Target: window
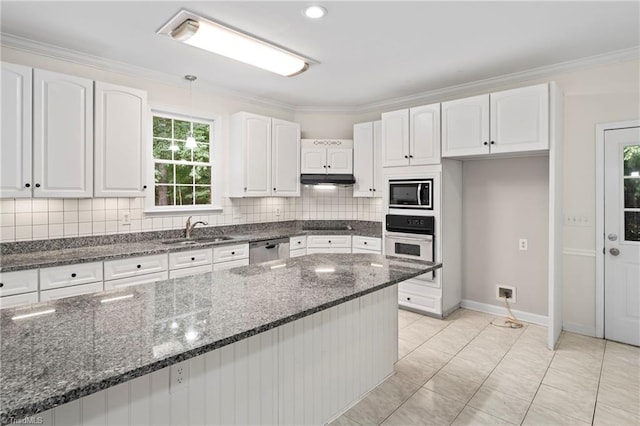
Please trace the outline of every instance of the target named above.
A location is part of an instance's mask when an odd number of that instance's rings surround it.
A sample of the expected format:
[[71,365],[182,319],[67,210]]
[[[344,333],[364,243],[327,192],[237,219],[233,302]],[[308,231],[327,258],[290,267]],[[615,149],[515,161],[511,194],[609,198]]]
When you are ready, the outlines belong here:
[[[162,211],[197,210],[215,208],[214,185],[214,121],[192,118],[153,111],[152,165],[154,186],[153,191],[153,205],[148,203],[149,210]],[[187,139],[192,124],[196,147],[192,149],[186,146]]]

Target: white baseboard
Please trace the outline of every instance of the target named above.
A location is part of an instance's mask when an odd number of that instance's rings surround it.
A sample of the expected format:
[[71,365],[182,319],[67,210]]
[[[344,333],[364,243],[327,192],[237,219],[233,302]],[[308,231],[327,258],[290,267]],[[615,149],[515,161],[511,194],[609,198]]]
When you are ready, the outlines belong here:
[[595,326],[587,326],[580,324],[563,321],[562,326],[562,330],[570,332],[580,334],[592,337],[596,337],[596,330]]
[[[468,300],[461,300],[461,307],[464,308],[494,315],[507,316],[508,312],[506,308],[499,306]],[[525,322],[541,325],[547,327],[548,325],[548,317],[543,315],[535,314],[517,310],[512,308],[511,310],[518,320],[521,320]]]

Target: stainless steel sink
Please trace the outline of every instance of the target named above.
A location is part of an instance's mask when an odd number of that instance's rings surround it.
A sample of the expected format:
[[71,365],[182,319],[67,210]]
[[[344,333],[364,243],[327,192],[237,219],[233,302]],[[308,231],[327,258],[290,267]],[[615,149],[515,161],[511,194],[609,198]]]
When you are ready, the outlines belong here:
[[217,242],[228,241],[233,239],[232,237],[224,236],[218,236],[216,237],[204,237],[187,239],[185,238],[169,240],[162,241],[162,244],[171,245],[195,245],[199,244]]

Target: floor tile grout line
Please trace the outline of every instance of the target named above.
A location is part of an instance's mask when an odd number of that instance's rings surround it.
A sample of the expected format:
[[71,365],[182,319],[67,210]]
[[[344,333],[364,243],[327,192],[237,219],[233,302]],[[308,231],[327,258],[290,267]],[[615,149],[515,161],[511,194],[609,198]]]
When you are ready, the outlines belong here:
[[608,344],[608,340],[604,339],[605,343],[603,351],[601,364],[600,367],[600,371],[598,379],[598,383],[596,392],[596,396],[593,409],[592,418],[591,424],[593,425],[595,421],[595,415],[598,402],[598,400],[600,389],[600,385],[601,383],[604,364],[604,357],[605,359]]

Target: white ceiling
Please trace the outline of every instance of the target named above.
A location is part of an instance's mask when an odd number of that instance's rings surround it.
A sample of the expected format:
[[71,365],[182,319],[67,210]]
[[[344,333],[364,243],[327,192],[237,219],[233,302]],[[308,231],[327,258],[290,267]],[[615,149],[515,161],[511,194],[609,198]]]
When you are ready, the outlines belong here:
[[[310,2],[285,1],[281,2],[220,2],[124,1],[40,2],[3,0],[1,4],[1,30],[5,33],[178,76],[191,74],[226,89],[295,106],[356,107],[610,52],[640,45],[640,2],[477,2],[349,2],[321,1],[329,11],[323,20],[312,21],[303,17],[300,10]],[[294,77],[283,77],[194,48],[156,34],[157,30],[181,8],[235,27],[316,60],[307,72]]]

